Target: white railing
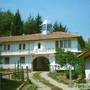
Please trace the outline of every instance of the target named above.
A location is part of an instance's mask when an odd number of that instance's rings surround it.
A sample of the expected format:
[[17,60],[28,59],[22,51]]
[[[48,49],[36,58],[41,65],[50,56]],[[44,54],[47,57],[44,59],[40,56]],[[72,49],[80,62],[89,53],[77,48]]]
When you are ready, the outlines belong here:
[[28,49],[24,50],[14,50],[16,51],[12,50],[6,51],[1,51],[0,55],[1,53],[1,56],[16,55],[24,55],[37,54],[44,54],[55,53],[57,51],[53,48],[51,49],[41,49],[29,50],[30,49],[26,50]]
[[34,50],[30,52],[33,54],[44,54],[55,53],[57,51],[54,49],[43,49],[39,50]]
[[[10,68],[8,69],[15,69],[15,64],[0,64],[0,68],[6,69]],[[29,69],[30,68],[31,68],[30,64],[25,64],[27,63],[23,64],[20,64],[20,66],[24,68],[25,70],[27,65]]]

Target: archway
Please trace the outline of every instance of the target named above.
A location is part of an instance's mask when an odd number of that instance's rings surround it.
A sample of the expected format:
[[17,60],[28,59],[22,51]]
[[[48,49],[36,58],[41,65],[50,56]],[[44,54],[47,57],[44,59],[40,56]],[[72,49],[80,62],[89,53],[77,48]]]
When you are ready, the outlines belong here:
[[34,59],[33,62],[33,71],[49,71],[49,60],[47,58],[43,57],[38,57]]

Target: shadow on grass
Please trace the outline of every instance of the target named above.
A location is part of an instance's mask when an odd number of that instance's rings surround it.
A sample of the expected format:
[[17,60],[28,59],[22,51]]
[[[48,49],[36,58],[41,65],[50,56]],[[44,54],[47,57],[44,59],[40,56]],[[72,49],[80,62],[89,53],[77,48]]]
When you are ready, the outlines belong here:
[[1,77],[0,84],[0,90],[15,90],[23,83],[21,81],[17,81],[13,80],[3,79]]

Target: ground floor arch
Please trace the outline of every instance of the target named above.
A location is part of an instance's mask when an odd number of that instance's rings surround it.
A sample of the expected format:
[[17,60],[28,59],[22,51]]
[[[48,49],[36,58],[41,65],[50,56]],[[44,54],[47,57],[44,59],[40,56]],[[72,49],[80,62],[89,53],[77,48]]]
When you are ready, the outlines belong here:
[[50,64],[48,58],[44,57],[37,57],[33,60],[32,64],[33,68],[33,71],[49,71],[49,68]]

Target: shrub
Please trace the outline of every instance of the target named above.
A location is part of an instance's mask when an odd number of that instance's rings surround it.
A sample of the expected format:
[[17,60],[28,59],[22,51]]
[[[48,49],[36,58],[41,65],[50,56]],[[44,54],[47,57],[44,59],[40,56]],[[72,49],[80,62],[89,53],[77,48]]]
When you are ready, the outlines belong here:
[[[71,75],[72,79],[77,79],[78,78],[78,74],[74,71],[73,70]],[[67,71],[66,76],[69,80],[69,72],[68,73]]]

